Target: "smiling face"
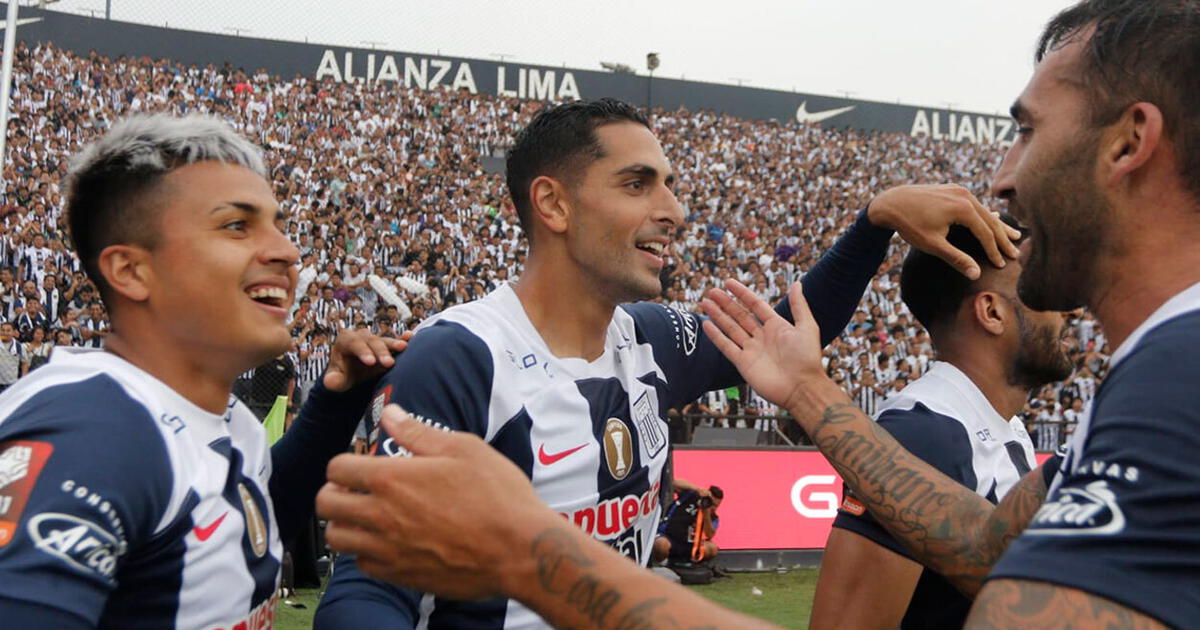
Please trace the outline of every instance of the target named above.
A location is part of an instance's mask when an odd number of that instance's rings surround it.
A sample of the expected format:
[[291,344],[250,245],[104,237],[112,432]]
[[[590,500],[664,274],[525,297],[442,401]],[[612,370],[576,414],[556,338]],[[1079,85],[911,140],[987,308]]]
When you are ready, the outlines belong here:
[[162,200],[158,241],[151,253],[147,303],[158,325],[183,347],[201,345],[207,350],[245,358],[244,364],[253,367],[287,350],[291,342],[286,322],[296,285],[298,250],[279,229],[280,210],[267,181],[248,168],[216,162],[201,162],[177,168],[162,179]]
[[1049,53],[1039,65],[1031,81],[1012,109],[1020,128],[1018,137],[1008,152],[992,183],[995,194],[1009,201],[1009,212],[1029,229],[1029,242],[1021,249],[1024,268],[1018,287],[1020,298],[1032,309],[1064,311],[1086,305],[1100,273],[1096,265],[1112,242],[1112,207],[1100,188],[1096,172],[1101,130],[1090,125],[1085,91],[1075,80],[1083,46],[1077,40]]
[[671,189],[675,180],[670,165],[653,133],[641,124],[620,122],[601,126],[595,130],[602,152],[567,189],[572,211],[566,234],[568,254],[587,282],[614,304],[657,297],[661,292],[660,274],[665,264],[665,256],[676,227],[683,222],[683,212]]

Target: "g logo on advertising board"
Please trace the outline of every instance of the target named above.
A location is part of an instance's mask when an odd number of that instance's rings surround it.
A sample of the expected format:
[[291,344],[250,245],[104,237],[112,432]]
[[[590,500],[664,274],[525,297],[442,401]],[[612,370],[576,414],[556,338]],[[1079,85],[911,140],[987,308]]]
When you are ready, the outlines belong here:
[[838,496],[835,492],[816,491],[808,493],[806,499],[804,490],[810,486],[833,486],[837,478],[833,475],[808,475],[800,478],[792,486],[790,496],[793,507],[801,515],[810,518],[833,518],[837,516]]

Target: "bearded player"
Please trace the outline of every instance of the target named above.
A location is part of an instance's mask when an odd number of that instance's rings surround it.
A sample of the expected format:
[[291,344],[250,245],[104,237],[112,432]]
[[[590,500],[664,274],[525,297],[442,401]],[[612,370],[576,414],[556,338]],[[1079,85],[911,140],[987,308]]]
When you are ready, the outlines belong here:
[[[543,501],[576,526],[643,566],[650,556],[659,516],[658,498],[667,451],[666,412],[708,391],[742,381],[736,370],[700,332],[699,317],[646,301],[661,294],[660,273],[684,214],[672,191],[675,175],[647,120],[632,106],[610,99],[562,105],[540,113],[522,132],[508,156],[508,184],[531,250],[522,277],[479,301],[451,309],[426,322],[383,382],[374,408],[393,401],[441,426],[478,435],[516,464],[532,482]],[[893,229],[978,273],[977,262],[944,242],[947,225],[956,221],[971,225],[985,240],[997,264],[1003,264],[1002,245],[1015,255],[1006,226],[966,198],[959,188],[902,189],[877,199],[806,276],[806,287],[826,343],[841,331],[886,252]],[[350,556],[340,559],[315,621],[316,628],[403,627],[505,629],[546,627],[538,616],[515,601],[499,598],[476,602],[454,601],[365,578]],[[387,438],[377,447],[381,456],[405,453]],[[438,492],[433,488],[412,488],[413,492]]]
[[[948,241],[979,259],[984,273],[972,282],[937,258],[914,250],[903,263],[900,286],[902,300],[929,332],[938,357],[926,374],[886,401],[875,418],[904,448],[994,504],[1012,491],[1027,492],[1021,479],[1037,466],[1033,444],[1020,419],[1016,417],[1034,388],[1069,377],[1073,366],[1060,341],[1066,320],[1061,313],[1032,311],[1017,298],[1019,263],[998,270],[986,264],[982,247],[969,232],[957,226],[951,229]],[[848,487],[823,555],[810,623],[813,630],[838,629],[959,628],[964,622],[972,601],[936,572],[925,568],[871,516],[863,504]],[[1043,494],[1046,474],[1023,481],[1041,485],[1036,493]]]
[[289,349],[291,341],[286,322],[296,283],[297,249],[277,227],[282,218],[257,149],[218,120],[196,116],[180,119],[160,115],[122,120],[74,159],[67,182],[68,225],[81,263],[107,303],[113,326],[103,349],[58,348],[46,365],[0,395],[0,624],[7,628],[142,628],[169,629],[269,627],[272,621],[284,539],[307,522],[329,458],[344,450],[372,391],[372,375],[392,362],[389,351],[402,345],[365,336],[344,336],[329,369],[288,433],[268,451],[265,432],[250,410],[230,394],[236,376]]

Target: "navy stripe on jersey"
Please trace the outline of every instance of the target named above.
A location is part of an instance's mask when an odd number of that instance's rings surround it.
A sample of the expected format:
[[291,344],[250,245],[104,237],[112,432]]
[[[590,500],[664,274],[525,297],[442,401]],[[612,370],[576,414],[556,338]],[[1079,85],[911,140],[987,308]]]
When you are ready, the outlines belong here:
[[[211,449],[228,459],[230,463],[229,471],[222,494],[225,500],[237,510],[244,522],[249,523],[253,521],[252,517],[246,514],[246,508],[241,495],[243,489],[249,494],[258,511],[258,519],[262,522],[263,532],[251,532],[248,528],[241,541],[242,555],[256,584],[251,600],[251,609],[270,598],[274,590],[274,579],[280,570],[280,560],[267,553],[267,542],[270,538],[271,522],[265,517],[268,513],[267,499],[253,482],[242,473],[244,457],[240,450],[233,448],[230,438],[222,438],[208,445]],[[264,551],[260,554],[254,550],[255,541],[251,537],[256,535],[261,536],[261,546]]]
[[[114,576],[82,568],[36,547],[28,529],[34,516],[60,515],[81,521],[123,543],[148,539],[166,510],[172,490],[172,469],[156,421],[109,376],[96,376],[82,381],[49,387],[31,397],[0,424],[0,443],[21,440],[47,442],[55,446],[35,484],[11,542],[0,548],[0,583],[7,598],[36,602],[53,609],[68,611],[96,626],[133,627],[132,621],[113,610],[113,617],[105,617],[105,602],[117,584],[116,577],[132,558],[127,555],[119,558]],[[168,565],[179,561],[175,549],[162,549],[153,560]],[[155,627],[173,627],[174,610],[164,610]],[[145,619],[146,611],[138,609],[137,619]],[[72,557],[72,549],[65,549],[65,556]]]
[[533,464],[533,447],[530,440],[532,420],[527,410],[522,408],[520,412],[509,420],[490,443],[492,447],[504,454],[524,472],[526,476],[532,478]]
[[[488,404],[492,381],[492,358],[485,343],[458,323],[442,321],[424,330],[415,336],[379,385],[380,390],[391,385],[391,400],[408,411],[444,424],[453,430],[466,431],[482,436],[486,435]],[[417,610],[421,597],[419,592],[368,578],[359,571],[352,558],[347,557],[339,559],[314,621],[314,630],[373,626],[411,628],[418,618]],[[521,456],[520,448],[529,449],[528,432],[523,443],[515,437],[515,430],[496,445],[512,460]],[[532,471],[532,451],[526,450],[523,456],[530,461],[526,472]],[[401,610],[406,623],[402,625],[396,616]],[[378,454],[387,455],[386,448],[380,448]]]
[[1194,627],[1200,615],[1200,491],[1200,393],[1200,312],[1193,311],[1152,328],[1125,358],[1116,364],[1097,392],[1087,430],[1064,462],[1057,484],[1024,533],[1013,542],[988,578],[1032,579],[1075,588],[1128,606],[1175,628]]
[[[914,455],[929,463],[946,475],[974,491],[977,485],[970,438],[961,422],[933,411],[919,403],[909,410],[890,409],[880,414],[878,421],[897,441]],[[961,626],[971,603],[943,577],[927,569],[923,569],[900,628],[948,628]],[[854,532],[885,548],[910,559],[912,555],[882,527],[867,511],[858,516],[840,509],[833,526]],[[847,487],[846,494],[853,495]]]

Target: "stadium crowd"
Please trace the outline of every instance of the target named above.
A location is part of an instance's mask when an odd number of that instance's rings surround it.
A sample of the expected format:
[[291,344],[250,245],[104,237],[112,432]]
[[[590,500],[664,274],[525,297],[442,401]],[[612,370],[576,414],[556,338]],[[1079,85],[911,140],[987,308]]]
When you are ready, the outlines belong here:
[[[64,235],[62,183],[70,155],[119,118],[139,111],[204,112],[222,117],[263,148],[275,191],[287,216],[285,228],[303,252],[291,358],[300,399],[324,371],[333,337],[343,328],[363,327],[393,337],[441,309],[477,298],[521,274],[525,246],[498,165],[509,142],[542,103],[483,94],[409,89],[390,83],[339,83],[247,73],[229,66],[185,66],[171,61],[79,55],[47,43],[18,47],[0,216],[0,388],[41,365],[54,345],[102,346],[108,323],[95,289],[87,283]],[[693,312],[705,291],[732,276],[774,301],[813,264],[877,192],[902,183],[961,183],[986,202],[988,181],[1003,155],[998,147],[773,121],[748,121],[710,112],[657,110],[653,123],[679,178],[675,192],[688,215],[664,273],[663,302]],[[868,413],[927,369],[934,355],[929,339],[899,299],[899,269],[905,250],[895,244],[846,331],[826,350],[826,369]],[[1075,375],[1032,394],[1024,413],[1039,449],[1053,449],[1072,429],[1106,371],[1109,349],[1092,315],[1073,313],[1068,339],[1077,368]],[[701,415],[708,425],[774,427],[772,420],[730,419],[726,416],[774,416],[779,412],[751,391],[713,392],[682,411]]]

